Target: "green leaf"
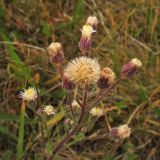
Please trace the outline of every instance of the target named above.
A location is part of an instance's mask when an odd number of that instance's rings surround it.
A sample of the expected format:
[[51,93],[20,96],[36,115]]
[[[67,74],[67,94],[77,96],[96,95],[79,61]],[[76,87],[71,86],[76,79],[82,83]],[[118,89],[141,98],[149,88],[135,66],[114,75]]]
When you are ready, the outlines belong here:
[[160,117],[160,108],[156,107],[153,109],[156,114]]
[[77,23],[82,16],[83,16],[84,8],[84,0],[78,0],[76,8],[75,14],[73,18],[73,24]]
[[126,105],[124,100],[123,100],[119,102],[118,101],[115,105],[120,109],[123,109],[128,108],[128,105]]
[[43,31],[42,29],[43,34],[47,36],[47,37],[51,36],[52,31],[51,33],[51,27],[50,26],[47,22],[43,21],[42,27],[43,25]]
[[27,80],[32,83],[32,76],[31,71],[27,66],[23,65],[24,64],[18,65],[13,63],[9,63],[11,64],[8,64],[7,69],[8,72],[11,77],[14,76],[14,78],[20,82],[24,83],[25,80]]
[[[23,85],[24,81],[28,80],[30,83],[32,79],[32,76],[30,68],[22,61],[21,60],[17,53],[16,53],[12,44],[6,44],[6,46],[7,52],[12,62],[13,63],[8,64],[7,69],[8,72],[10,76],[14,76],[15,79],[19,81],[20,81]],[[11,41],[9,39],[6,35],[2,34],[2,37],[4,41],[9,42]]]
[[3,10],[2,5],[2,1],[0,1],[0,18],[4,17],[3,16]]
[[140,91],[139,92],[141,101],[143,102],[147,100],[148,96],[147,93],[147,89],[143,86],[141,85]]
[[[13,61],[17,64],[21,64],[22,63],[20,58],[14,50],[14,48],[12,44],[6,44],[7,51],[9,55],[12,60]],[[7,36],[3,34],[2,33],[3,40],[7,42],[10,42]]]
[[85,137],[86,136],[82,133],[80,133],[76,135],[72,138],[75,139],[67,145],[69,146],[74,145],[76,143],[83,140]]
[[53,145],[52,141],[49,140],[46,145],[46,151],[50,156],[52,154],[53,146]]
[[64,117],[65,113],[64,107],[62,105],[61,110],[61,111],[55,115],[52,119],[48,120],[46,123],[47,126],[54,126],[55,125]]
[[17,137],[6,127],[8,126],[0,126],[0,133],[7,135],[8,137],[16,141],[17,141]]
[[127,156],[127,160],[137,160],[138,158],[137,154],[133,153],[128,153]]
[[66,91],[63,89],[58,89],[58,90],[54,92],[54,96],[56,99],[60,99],[64,97],[65,95],[66,97]]
[[103,159],[101,160],[113,160],[115,159],[111,156],[108,156]]
[[34,155],[34,160],[43,160],[43,157],[41,155],[37,154]]
[[4,152],[0,159],[3,160],[11,160],[12,158],[11,159],[12,153],[12,151],[7,150],[6,152],[5,150],[5,154]]

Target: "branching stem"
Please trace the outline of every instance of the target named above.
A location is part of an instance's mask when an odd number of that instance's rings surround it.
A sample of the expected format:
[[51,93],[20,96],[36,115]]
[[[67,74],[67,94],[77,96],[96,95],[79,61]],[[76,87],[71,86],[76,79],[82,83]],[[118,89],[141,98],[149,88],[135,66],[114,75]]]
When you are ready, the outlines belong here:
[[62,148],[64,144],[68,142],[72,137],[73,136],[75,135],[77,131],[81,128],[81,125],[83,121],[85,115],[87,103],[87,85],[84,90],[83,96],[83,100],[82,103],[83,101],[81,108],[81,113],[78,121],[75,127],[65,136],[55,148],[52,153],[52,154],[49,158],[49,160],[52,160],[58,151]]

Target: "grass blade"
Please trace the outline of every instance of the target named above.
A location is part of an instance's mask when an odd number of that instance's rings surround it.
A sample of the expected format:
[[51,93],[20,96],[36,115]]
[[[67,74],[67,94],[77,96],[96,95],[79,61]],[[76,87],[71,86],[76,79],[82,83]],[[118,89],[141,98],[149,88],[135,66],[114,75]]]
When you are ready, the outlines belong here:
[[[0,114],[0,121],[11,121],[20,122],[19,116],[14,115]],[[25,120],[25,123],[34,123],[33,120],[28,118],[28,119]]]

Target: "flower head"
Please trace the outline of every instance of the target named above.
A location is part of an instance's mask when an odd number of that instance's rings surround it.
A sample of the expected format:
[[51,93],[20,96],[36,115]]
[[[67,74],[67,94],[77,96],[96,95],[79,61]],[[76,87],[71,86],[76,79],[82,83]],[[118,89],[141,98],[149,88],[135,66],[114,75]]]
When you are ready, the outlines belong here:
[[90,50],[91,46],[91,39],[92,33],[94,33],[95,32],[91,26],[89,25],[83,25],[82,30],[81,29],[82,34],[79,44],[79,48],[82,53],[85,54]]
[[129,126],[125,124],[123,125],[122,125],[118,127],[112,128],[111,130],[111,134],[114,138],[115,137],[123,139],[129,137],[131,133],[131,128],[127,127]]
[[84,57],[80,57],[75,59],[70,62],[69,63],[66,68],[64,72],[64,73],[68,75],[68,76],[75,84],[79,85],[83,85],[94,84],[98,80],[100,73],[100,67],[98,61],[91,58]]
[[64,60],[64,56],[62,48],[62,45],[60,43],[56,42],[53,43],[52,42],[48,48],[48,52],[50,56],[52,62],[55,63],[60,63]]
[[131,77],[137,72],[140,67],[141,69],[142,63],[139,59],[135,58],[133,58],[130,62],[124,65],[123,66],[121,70],[121,76],[122,78]]
[[105,112],[103,108],[94,107],[94,109],[93,107],[90,111],[90,113],[92,116],[96,116],[99,117],[105,114]]
[[109,84],[112,84],[114,82],[115,78],[115,74],[110,68],[106,67],[107,68],[103,68],[101,71],[100,77],[97,82],[98,87],[102,89],[105,89],[111,85]]
[[20,92],[19,97],[26,101],[34,101],[38,96],[38,94],[35,88],[31,87],[27,88],[29,89],[24,89],[24,90]]
[[74,109],[79,108],[80,108],[80,106],[76,100],[73,100],[71,104],[73,108],[76,108]]
[[98,22],[97,17],[95,16],[89,16],[87,19],[86,24],[92,26],[93,29],[96,30]]
[[82,36],[86,37],[91,38],[91,36],[94,31],[94,29],[89,25],[83,25],[81,32],[82,32]]
[[56,114],[56,112],[53,106],[51,105],[47,105],[43,107],[42,110],[46,115],[52,115]]

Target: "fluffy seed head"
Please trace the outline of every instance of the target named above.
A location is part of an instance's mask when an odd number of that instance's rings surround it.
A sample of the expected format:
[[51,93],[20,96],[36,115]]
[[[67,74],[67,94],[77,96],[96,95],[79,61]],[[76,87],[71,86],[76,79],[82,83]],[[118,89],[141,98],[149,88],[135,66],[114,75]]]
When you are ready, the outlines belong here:
[[107,89],[105,88],[109,87],[109,85],[113,83],[115,79],[115,74],[110,68],[106,67],[107,68],[103,68],[101,71],[100,77],[97,82],[98,87],[102,89]]
[[35,88],[31,87],[27,88],[29,89],[24,89],[24,90],[20,92],[19,97],[26,101],[34,101],[38,96],[38,94]]
[[129,137],[131,133],[131,128],[127,127],[129,126],[125,124],[123,125],[122,125],[118,127],[112,128],[111,133],[112,136],[115,137],[123,139]]
[[54,63],[61,63],[64,59],[63,51],[62,46],[60,43],[56,42],[53,43],[52,42],[48,48],[48,52],[50,56],[51,61]]
[[99,108],[95,107],[90,110],[90,114],[93,116],[95,116],[99,117],[105,114],[105,112],[103,108]]
[[86,22],[86,24],[92,26],[93,29],[96,30],[98,22],[97,17],[95,16],[89,16]]
[[95,60],[91,58],[84,57],[80,57],[75,59],[70,62],[69,63],[66,68],[64,72],[66,74],[67,74],[70,79],[76,84],[81,86],[82,85],[94,84],[98,80],[100,73],[100,66],[97,60]]
[[56,114],[56,112],[53,106],[51,105],[47,105],[43,107],[42,110],[46,115],[52,115]]
[[141,69],[142,63],[139,59],[135,58],[133,59],[128,63],[124,65],[123,66],[121,70],[121,77],[124,78],[128,77],[128,78],[133,76],[138,70],[140,67]]

